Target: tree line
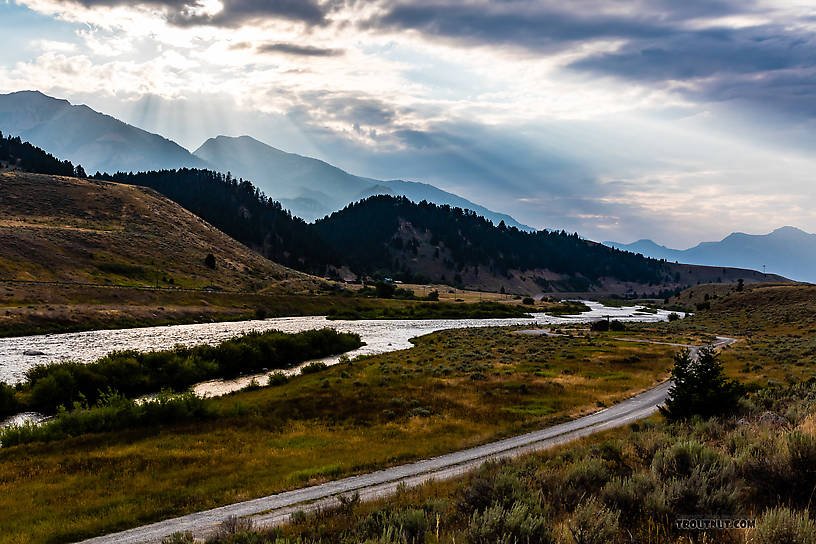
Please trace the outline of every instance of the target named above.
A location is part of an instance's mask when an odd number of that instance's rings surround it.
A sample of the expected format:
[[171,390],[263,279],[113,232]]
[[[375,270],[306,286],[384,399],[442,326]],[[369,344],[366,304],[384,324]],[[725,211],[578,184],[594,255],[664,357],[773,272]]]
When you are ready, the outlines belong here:
[[0,164],[32,172],[51,175],[86,177],[85,172],[81,165],[74,166],[70,161],[59,159],[39,148],[27,142],[22,141],[20,137],[4,136],[0,131]]

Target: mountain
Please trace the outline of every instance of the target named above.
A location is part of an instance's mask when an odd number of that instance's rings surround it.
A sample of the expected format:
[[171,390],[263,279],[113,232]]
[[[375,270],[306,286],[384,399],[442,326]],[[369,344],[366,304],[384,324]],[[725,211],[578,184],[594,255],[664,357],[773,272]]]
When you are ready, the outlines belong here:
[[613,242],[604,242],[607,246],[634,252],[650,257],[692,264],[747,268],[761,270],[764,264],[766,270],[795,280],[816,283],[816,234],[810,234],[794,227],[786,226],[764,235],[753,235],[742,233],[733,233],[718,242],[704,242],[685,250],[671,249],[657,244],[650,240],[640,240],[631,244],[621,244]]
[[[743,269],[684,265],[651,259],[583,239],[577,235],[554,231],[529,232],[502,225],[496,226],[474,213],[444,205],[412,202],[406,198],[380,195],[358,202],[315,222],[314,226],[351,270],[364,275],[385,276],[418,282],[439,281],[474,289],[532,294],[547,292],[570,293],[603,292],[623,295],[636,293],[660,296],[699,283],[734,283],[740,278],[749,283],[765,280],[762,273]],[[768,276],[768,280],[785,281],[779,276]]]
[[73,105],[67,101],[50,97],[36,91],[21,91],[0,96],[0,131],[21,138],[62,158],[81,165],[90,173],[97,171],[107,172],[206,166],[204,162],[176,143],[95,111],[85,105]]
[[498,224],[502,221],[523,230],[534,230],[529,227],[519,223],[509,215],[498,213],[429,184],[399,180],[378,180],[354,175],[321,160],[285,152],[265,144],[248,136],[235,137],[219,136],[208,140],[193,154],[219,170],[251,180],[265,193],[279,201],[296,215],[310,221],[323,217],[351,203],[373,195],[384,194],[395,196],[404,196],[416,202],[424,200],[438,204],[470,209]]

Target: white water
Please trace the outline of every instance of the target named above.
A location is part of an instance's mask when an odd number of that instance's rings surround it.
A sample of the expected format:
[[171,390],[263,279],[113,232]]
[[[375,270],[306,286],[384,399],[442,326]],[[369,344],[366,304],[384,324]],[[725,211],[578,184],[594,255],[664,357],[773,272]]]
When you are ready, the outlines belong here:
[[[91,362],[115,350],[131,349],[141,351],[169,349],[176,345],[215,344],[226,339],[251,331],[280,330],[284,332],[297,332],[319,328],[330,327],[343,332],[358,333],[365,345],[348,353],[350,357],[383,353],[412,347],[409,339],[443,329],[495,326],[564,324],[589,321],[607,317],[624,321],[653,322],[666,320],[670,312],[660,310],[655,313],[638,313],[638,307],[607,307],[595,302],[584,301],[592,310],[573,316],[556,317],[541,313],[534,313],[532,318],[425,320],[381,320],[333,321],[321,316],[293,317],[243,321],[96,331],[6,338],[0,339],[0,381],[14,384],[23,380],[27,370],[37,364],[47,364],[69,360],[81,362]],[[242,388],[254,378],[264,385],[269,372],[228,381],[218,380],[199,384],[192,389],[199,395],[219,395]],[[338,361],[339,355],[320,360],[330,365]],[[285,372],[292,374],[298,371],[299,367]],[[41,352],[43,355],[26,355],[26,353]]]

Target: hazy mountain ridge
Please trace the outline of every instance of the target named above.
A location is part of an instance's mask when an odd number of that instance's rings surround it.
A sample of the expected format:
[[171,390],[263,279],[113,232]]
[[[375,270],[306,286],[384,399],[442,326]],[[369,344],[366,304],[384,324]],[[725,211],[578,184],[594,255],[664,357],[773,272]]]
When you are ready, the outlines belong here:
[[681,250],[666,247],[649,240],[639,240],[630,244],[624,244],[608,241],[603,244],[613,247],[642,254],[649,257],[690,264],[746,268],[761,270],[764,264],[768,273],[773,273],[799,281],[816,282],[816,234],[811,234],[794,227],[788,226],[779,228],[768,234],[755,235],[738,232],[732,233],[719,242],[703,242],[689,249]]
[[167,168],[192,167],[206,167],[205,163],[174,142],[163,137],[146,131],[94,110],[84,105],[72,105],[69,101],[49,97],[37,91],[21,91],[0,96],[0,131],[17,136],[60,157],[82,165],[88,173],[99,171],[132,171]]
[[506,214],[499,213],[426,183],[398,180],[380,180],[354,175],[321,160],[282,151],[248,136],[233,137],[219,136],[208,140],[193,154],[214,166],[218,170],[249,179],[268,195],[278,200],[296,215],[310,221],[321,218],[350,204],[373,195],[384,194],[395,196],[404,196],[416,202],[424,200],[442,205],[448,205],[472,210],[498,224],[502,221],[523,230],[534,230]]

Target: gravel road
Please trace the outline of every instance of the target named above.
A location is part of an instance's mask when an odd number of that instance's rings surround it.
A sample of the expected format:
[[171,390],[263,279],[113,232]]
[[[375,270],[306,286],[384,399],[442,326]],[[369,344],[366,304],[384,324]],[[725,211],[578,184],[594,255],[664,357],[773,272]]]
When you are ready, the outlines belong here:
[[[474,469],[486,461],[514,457],[530,452],[545,449],[608,429],[625,425],[653,414],[664,401],[672,383],[664,382],[656,387],[601,411],[552,427],[429,459],[268,496],[162,521],[121,532],[85,540],[80,544],[160,544],[164,538],[175,532],[191,531],[197,539],[204,539],[216,533],[222,521],[232,516],[249,519],[255,528],[264,528],[287,522],[292,513],[299,510],[310,511],[336,505],[338,496],[359,493],[361,500],[371,500],[393,494],[399,485],[414,486],[430,480],[443,480],[453,478]],[[717,337],[714,347],[721,347],[736,342],[733,338]],[[698,348],[690,346],[692,354],[696,358]]]

